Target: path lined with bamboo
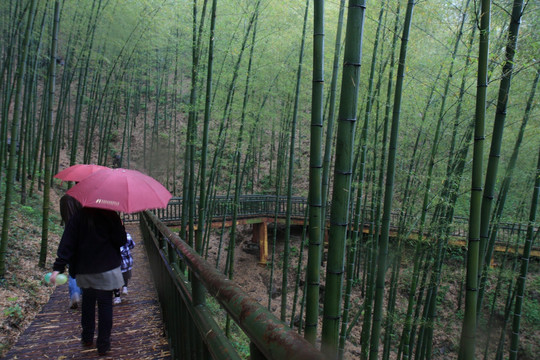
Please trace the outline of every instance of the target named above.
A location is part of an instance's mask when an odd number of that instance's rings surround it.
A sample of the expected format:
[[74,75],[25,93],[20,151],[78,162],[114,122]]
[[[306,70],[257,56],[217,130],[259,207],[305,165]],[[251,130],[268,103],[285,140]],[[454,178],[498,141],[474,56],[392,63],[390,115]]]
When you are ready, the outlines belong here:
[[132,252],[134,259],[133,276],[129,284],[129,294],[122,298],[122,303],[114,306],[111,352],[104,356],[99,356],[95,347],[88,349],[83,348],[80,342],[81,327],[80,322],[80,308],[75,310],[69,308],[68,284],[62,285],[57,287],[51,296],[49,301],[7,354],[5,359],[118,359],[171,359],[168,342],[164,335],[163,323],[156,294],[152,280],[147,257],[138,225],[126,225],[126,230],[132,234],[136,245]]

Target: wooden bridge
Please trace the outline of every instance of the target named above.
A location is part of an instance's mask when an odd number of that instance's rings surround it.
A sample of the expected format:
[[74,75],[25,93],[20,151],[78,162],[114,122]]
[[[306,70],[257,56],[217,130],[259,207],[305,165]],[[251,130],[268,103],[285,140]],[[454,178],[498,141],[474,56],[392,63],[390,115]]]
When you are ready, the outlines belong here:
[[[171,226],[179,225],[182,205],[181,198],[173,198],[166,209],[126,216],[127,230],[134,234],[138,245],[134,250],[135,266],[129,294],[123,303],[114,307],[114,323],[112,337],[112,350],[107,359],[237,359],[243,358],[225,333],[222,324],[218,325],[207,305],[207,300],[217,304],[239,327],[249,339],[249,358],[254,359],[322,359],[323,355],[297,333],[270,313],[267,309],[243,292],[238,286],[201,258],[194,250],[181,240]],[[5,359],[92,359],[98,357],[96,349],[83,349],[80,343],[80,311],[68,309],[67,284],[56,288],[49,301],[7,355]],[[254,239],[263,250],[266,246],[266,224],[283,220],[286,209],[285,199],[277,199],[273,196],[245,196],[238,206],[238,223],[254,224]],[[218,197],[209,207],[209,217],[226,226],[231,224],[232,200]],[[303,224],[307,202],[301,198],[294,198],[291,213],[293,224]],[[521,227],[511,224],[501,224],[500,236],[520,236]],[[465,236],[458,225],[452,238],[464,241]],[[261,250],[261,261],[266,260]]]
[[[284,195],[278,198],[273,195],[243,195],[240,199],[237,209],[237,225],[244,224],[253,224],[253,242],[259,245],[260,253],[260,264],[266,264],[268,255],[267,225],[275,223],[285,224],[287,211],[287,199]],[[515,252],[514,242],[525,239],[527,228],[526,224],[521,224],[502,222],[498,224],[498,240],[495,245],[495,252]],[[222,196],[218,196],[210,200],[206,217],[214,220],[211,224],[212,228],[228,227],[232,226],[232,216],[234,205],[233,199]],[[181,197],[173,197],[166,208],[153,211],[158,218],[173,229],[177,229],[181,222],[181,218],[183,201]],[[455,217],[450,227],[449,240],[450,245],[466,247],[467,239],[468,219],[461,217]],[[305,225],[308,203],[304,197],[293,197],[290,210],[291,224],[296,225]],[[391,226],[390,237],[396,237],[397,235],[400,212],[395,210],[391,215]],[[139,221],[139,214],[131,214],[124,217],[126,223]],[[364,220],[363,232],[368,233],[372,219],[368,218]],[[540,247],[534,247],[531,251],[530,257],[540,257]],[[418,236],[418,232],[413,229],[408,235],[410,240],[415,240]],[[414,224],[418,221],[409,215],[409,219],[405,219],[406,223]],[[519,246],[519,251],[523,251],[523,246]],[[198,214],[198,209],[195,209],[195,214]],[[326,228],[328,231],[329,225],[328,221]],[[430,235],[425,233],[424,238]],[[195,204],[196,208],[198,204],[196,200]],[[510,246],[506,246],[507,242]]]

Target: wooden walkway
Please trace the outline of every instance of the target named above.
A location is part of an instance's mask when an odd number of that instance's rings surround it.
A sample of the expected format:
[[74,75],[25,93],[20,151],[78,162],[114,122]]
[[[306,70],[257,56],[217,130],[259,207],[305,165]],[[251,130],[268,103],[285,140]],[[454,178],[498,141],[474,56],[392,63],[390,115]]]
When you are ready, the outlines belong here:
[[68,284],[58,286],[53,293],[49,301],[7,354],[5,359],[54,359],[58,360],[75,359],[171,359],[167,340],[164,334],[164,329],[156,293],[152,282],[146,253],[138,226],[134,224],[126,226],[126,230],[132,235],[136,245],[132,252],[134,259],[133,276],[129,283],[129,294],[122,297],[122,303],[114,306],[111,352],[104,356],[99,357],[95,347],[88,349],[83,348],[80,342],[81,327],[80,322],[80,308],[75,310],[69,308]]

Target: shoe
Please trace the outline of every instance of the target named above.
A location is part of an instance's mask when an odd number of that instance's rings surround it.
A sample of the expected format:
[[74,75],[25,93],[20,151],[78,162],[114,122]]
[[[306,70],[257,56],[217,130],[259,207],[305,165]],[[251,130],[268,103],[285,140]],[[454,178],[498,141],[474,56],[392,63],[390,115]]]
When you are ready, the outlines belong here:
[[71,297],[70,302],[70,308],[73,309],[77,309],[79,305],[80,301],[80,297],[78,293],[76,293]]
[[121,303],[121,298],[119,297],[114,297],[113,302],[114,305],[117,305]]
[[93,341],[89,341],[81,340],[81,345],[82,343],[83,348],[91,348],[93,345]]
[[109,353],[111,349],[110,344],[109,346],[103,349],[99,349],[98,347],[98,354],[99,356],[103,356],[107,355],[108,351]]
[[128,293],[128,288],[125,286],[123,286],[122,289],[122,294],[127,295]]

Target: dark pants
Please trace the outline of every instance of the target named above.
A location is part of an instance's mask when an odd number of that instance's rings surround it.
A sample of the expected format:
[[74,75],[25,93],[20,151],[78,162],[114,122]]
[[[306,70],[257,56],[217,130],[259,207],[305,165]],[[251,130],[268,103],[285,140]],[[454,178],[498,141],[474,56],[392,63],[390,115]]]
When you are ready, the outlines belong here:
[[128,281],[130,280],[132,276],[132,271],[130,270],[126,270],[128,271],[122,272],[122,274],[124,281],[124,286],[127,287],[128,285]]
[[110,339],[113,320],[113,313],[112,296],[113,292],[109,290],[99,290],[91,288],[84,288],[82,294],[82,312],[81,323],[83,331],[82,332],[82,342],[92,342],[93,340],[95,329],[95,313],[96,301],[98,308],[98,335],[96,344],[99,352],[106,352],[110,347]]
[[[123,286],[127,288],[129,279],[133,276],[132,275],[131,270],[128,270],[122,273],[124,284]],[[113,290],[115,298],[116,297],[120,297],[120,289],[115,289]]]

